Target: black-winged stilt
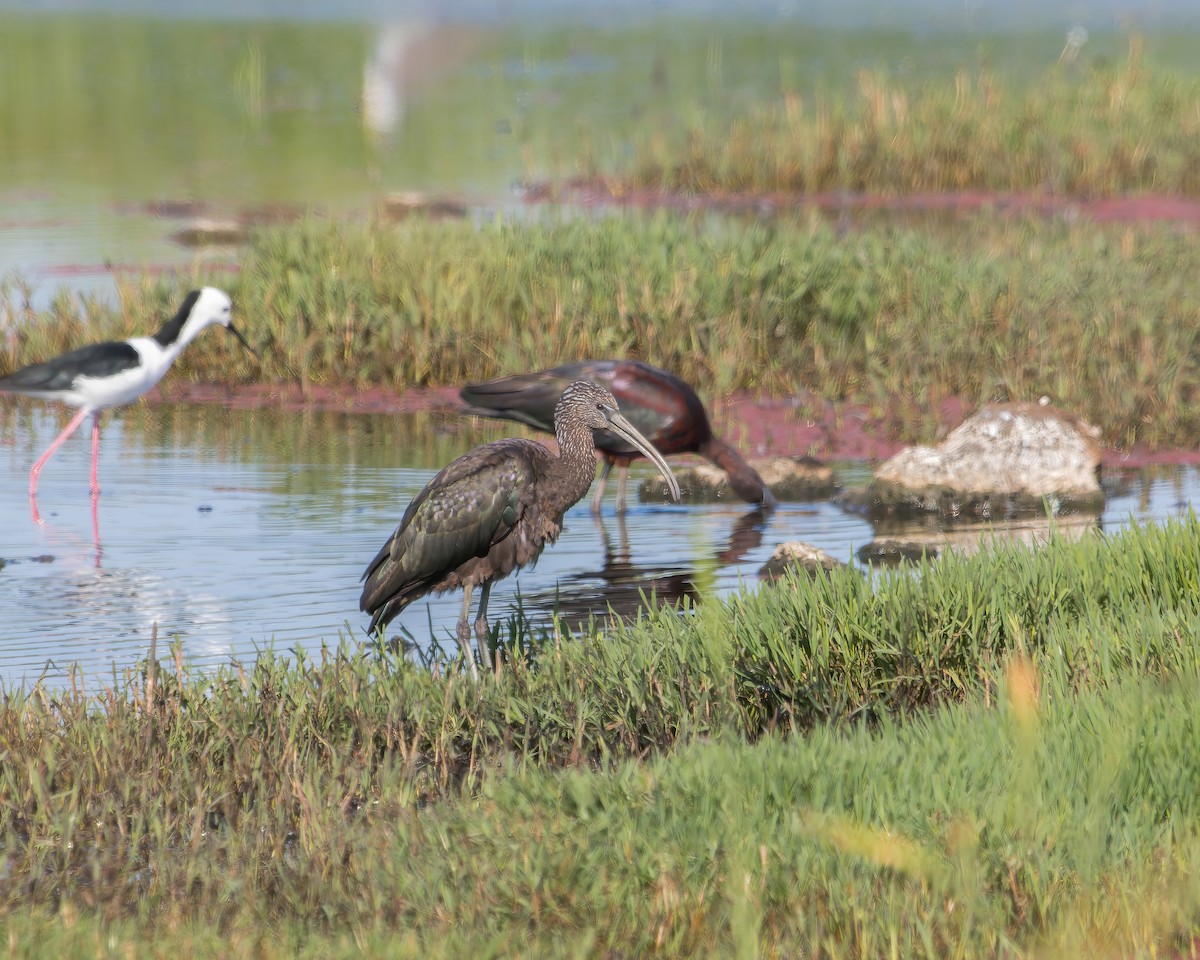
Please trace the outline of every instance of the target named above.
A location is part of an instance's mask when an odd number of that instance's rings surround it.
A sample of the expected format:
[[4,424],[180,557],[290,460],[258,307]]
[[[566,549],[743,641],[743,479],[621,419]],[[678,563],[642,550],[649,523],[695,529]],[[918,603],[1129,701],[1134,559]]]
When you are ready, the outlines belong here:
[[129,403],[145,393],[161,379],[184,348],[207,326],[222,324],[252,353],[257,354],[231,322],[231,298],[222,290],[208,286],[187,294],[177,313],[153,335],[85,346],[52,359],[20,369],[0,379],[0,392],[24,395],[49,400],[57,400],[80,409],[76,415],[31,468],[29,491],[35,519],[40,520],[36,505],[37,482],[43,466],[88,414],[93,414],[91,475],[90,480],[93,499],[98,496],[99,413],[104,409]]

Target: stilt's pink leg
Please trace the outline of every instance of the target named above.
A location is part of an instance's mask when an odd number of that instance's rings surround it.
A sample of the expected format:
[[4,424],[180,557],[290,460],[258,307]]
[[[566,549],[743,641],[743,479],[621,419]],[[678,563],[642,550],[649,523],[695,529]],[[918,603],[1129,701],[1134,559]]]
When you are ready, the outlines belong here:
[[95,499],[99,494],[100,490],[98,482],[98,462],[100,427],[100,412],[96,411],[93,415],[92,442],[92,456],[90,482],[90,488],[94,503]]
[[93,528],[93,536],[95,551],[95,565],[98,570],[101,565],[101,561],[102,549],[100,539],[98,521],[98,509],[99,489],[94,489],[91,495],[91,516]]
[[[30,500],[35,500],[39,475],[44,465],[62,444],[77,428],[89,411],[85,408],[79,410],[61,434],[51,444],[31,469],[30,478]],[[36,505],[34,507],[36,513]]]

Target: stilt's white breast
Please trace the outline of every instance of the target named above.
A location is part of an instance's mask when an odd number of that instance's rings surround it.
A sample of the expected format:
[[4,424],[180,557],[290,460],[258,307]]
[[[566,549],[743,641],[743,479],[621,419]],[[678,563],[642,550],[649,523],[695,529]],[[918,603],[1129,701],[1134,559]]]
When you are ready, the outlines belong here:
[[170,367],[174,358],[151,338],[139,337],[127,341],[139,353],[140,361],[137,365],[105,377],[90,377],[82,375],[75,379],[73,393],[77,396],[76,404],[93,408],[109,408],[129,403],[138,398],[158,382]]

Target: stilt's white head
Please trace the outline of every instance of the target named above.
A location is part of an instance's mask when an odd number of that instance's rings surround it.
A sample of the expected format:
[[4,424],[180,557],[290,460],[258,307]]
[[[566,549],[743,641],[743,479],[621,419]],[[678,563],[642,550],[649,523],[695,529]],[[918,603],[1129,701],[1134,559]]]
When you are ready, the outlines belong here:
[[165,349],[180,350],[194,339],[201,331],[209,326],[219,324],[225,327],[253,354],[257,354],[239,331],[232,324],[232,301],[228,294],[216,287],[205,287],[190,292],[185,298],[175,316],[154,335],[154,339]]

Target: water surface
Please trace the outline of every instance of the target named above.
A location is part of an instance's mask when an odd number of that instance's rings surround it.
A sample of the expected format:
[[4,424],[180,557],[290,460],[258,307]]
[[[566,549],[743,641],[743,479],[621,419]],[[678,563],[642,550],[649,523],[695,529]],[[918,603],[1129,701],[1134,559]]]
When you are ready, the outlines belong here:
[[[1123,57],[1131,32],[1144,34],[1146,62],[1194,70],[1198,10],[1190,0],[1149,4],[932,0],[815,4],[784,2],[498,2],[455,0],[442,4],[268,0],[161,3],[0,0],[0,277],[21,275],[38,307],[61,295],[114,293],[114,275],[233,262],[232,248],[184,248],[171,236],[198,216],[270,221],[293,216],[366,216],[389,191],[415,190],[464,196],[479,214],[525,215],[517,186],[524,181],[628,164],[649,138],[682,138],[690,127],[739,115],[749,104],[780,95],[850,92],[861,69],[922,81],[985,68],[1019,82],[1058,60],[1068,29],[1088,28],[1078,67]],[[188,659],[202,665],[252,657],[267,644],[284,650],[362,638],[358,577],[432,472],[473,443],[511,433],[511,427],[440,418],[226,411],[213,407],[137,406],[106,416],[95,534],[87,489],[89,450],[85,430],[52,459],[41,480],[42,526],[32,523],[25,494],[28,468],[65,422],[65,413],[30,403],[1,403],[0,416],[0,681],[11,683],[45,674],[58,683],[77,660],[91,676],[124,671],[144,656],[155,624],[163,646],[177,636]],[[828,503],[787,504],[765,521],[740,504],[699,507],[635,507],[622,526],[611,512],[599,526],[584,505],[569,512],[563,536],[537,566],[499,584],[490,608],[496,620],[520,606],[531,619],[636,611],[647,588],[666,598],[727,593],[755,576],[777,542],[802,538],[849,562],[872,535],[868,524]],[[1102,525],[1170,516],[1195,496],[1196,471],[1131,476],[1114,488]],[[422,644],[452,636],[460,600],[453,594],[409,607],[395,629]],[[866,479],[863,466],[840,469],[846,484]]]
[[[0,643],[0,678],[10,682],[47,672],[58,679],[73,661],[95,676],[133,664],[145,652],[154,623],[162,643],[179,636],[187,658],[201,665],[252,659],[261,647],[317,649],[345,638],[366,640],[358,600],[362,570],[393,529],[407,504],[439,467],[476,442],[505,434],[503,424],[476,428],[471,420],[316,413],[232,412],[213,407],[152,407],[106,418],[102,432],[97,542],[93,537],[88,481],[89,440],[83,430],[52,459],[41,477],[38,502],[45,524],[32,522],[25,493],[28,467],[64,421],[32,404],[8,405],[8,441],[0,449],[0,483],[9,493],[0,504],[0,529],[4,529],[0,593],[6,623]],[[604,617],[611,601],[619,612],[635,612],[641,590],[657,590],[667,601],[695,591],[694,581],[723,593],[755,575],[778,539],[801,535],[847,558],[869,533],[868,525],[825,504],[788,505],[764,527],[743,504],[696,507],[635,505],[623,523],[613,515],[611,500],[599,524],[584,503],[569,512],[563,535],[537,565],[503,581],[494,589],[489,611],[496,620],[511,615],[519,592],[526,617],[547,623],[554,611]],[[412,604],[392,628],[427,646],[431,637],[452,643],[462,593]]]
[[1127,10],[1122,4],[960,2],[929,0],[901,5],[864,0],[848,4],[628,2],[594,4],[467,2],[435,5],[331,2],[234,4],[125,2],[34,4],[0,0],[0,277],[16,271],[33,285],[34,304],[42,306],[65,289],[113,296],[115,274],[232,261],[230,249],[189,249],[171,238],[198,217],[260,222],[301,215],[367,215],[388,192],[414,190],[463,196],[484,215],[519,209],[517,183],[573,174],[593,163],[603,170],[621,169],[649,142],[681,143],[689,128],[738,116],[750,105],[782,95],[851,94],[863,69],[917,82],[986,69],[1020,85],[1059,60],[1068,30],[1083,25],[1090,31],[1077,66],[1122,58],[1133,30],[1144,34],[1146,63],[1195,69],[1196,7],[1181,0]]
[[[253,659],[267,645],[283,652],[366,640],[358,600],[362,570],[393,529],[407,504],[439,467],[475,443],[513,433],[513,425],[436,415],[388,416],[226,410],[211,406],[139,405],[105,417],[102,431],[97,541],[93,535],[88,479],[90,447],[86,429],[72,438],[47,465],[40,482],[41,527],[31,520],[26,492],[29,467],[67,418],[30,402],[0,403],[0,561],[0,681],[7,685],[41,676],[60,684],[74,662],[92,679],[122,674],[146,655],[152,629],[157,625],[160,653],[177,637],[186,659],[200,666]],[[598,522],[585,502],[569,511],[561,538],[538,563],[495,585],[489,609],[493,622],[503,622],[519,609],[534,623],[547,624],[556,612],[577,621],[636,613],[650,591],[663,603],[759,588],[758,571],[780,541],[803,539],[850,563],[873,535],[870,525],[829,502],[785,503],[768,519],[741,502],[701,506],[634,505],[623,522],[614,515],[611,495]],[[1179,515],[1200,491],[1200,473],[1193,467],[1114,476],[1101,528],[1116,529],[1133,517],[1146,520]],[[452,645],[462,593],[414,602],[394,623],[392,632],[426,648],[432,640]],[[837,470],[844,484],[865,482],[869,473],[862,464],[843,464]]]

